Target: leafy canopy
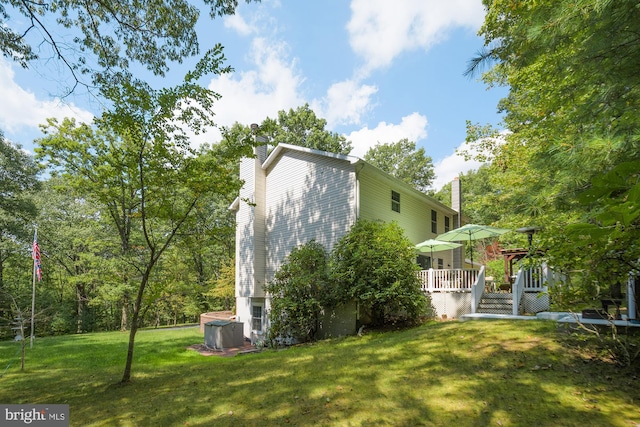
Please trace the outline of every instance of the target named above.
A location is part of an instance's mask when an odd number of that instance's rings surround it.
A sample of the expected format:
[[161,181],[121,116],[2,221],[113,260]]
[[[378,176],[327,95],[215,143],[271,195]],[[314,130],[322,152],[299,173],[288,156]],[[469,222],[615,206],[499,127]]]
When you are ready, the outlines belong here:
[[[577,2],[566,0],[545,0],[534,2],[494,1],[484,0],[487,12],[480,33],[485,37],[485,50],[472,62],[471,71],[483,64],[493,65],[482,77],[490,85],[507,85],[510,93],[498,106],[505,114],[505,125],[511,132],[502,144],[493,145],[490,180],[497,196],[494,200],[504,212],[504,221],[520,222],[520,226],[537,224],[546,226],[539,238],[540,244],[549,249],[548,255],[556,266],[588,272],[584,280],[599,282],[603,287],[622,278],[631,267],[638,267],[636,230],[640,224],[635,203],[637,171],[630,166],[640,159],[640,117],[636,114],[640,103],[640,10],[633,1],[588,0]],[[614,281],[611,277],[612,272],[619,276]]]
[[331,132],[325,129],[327,123],[325,119],[317,117],[314,111],[307,104],[294,110],[290,109],[288,112],[284,110],[279,111],[277,119],[267,118],[260,124],[260,133],[268,137],[273,144],[285,143],[340,154],[347,154],[352,150],[351,142],[347,141],[345,137],[335,132]]
[[95,128],[66,119],[61,125],[51,119],[36,152],[60,173],[67,177],[74,188],[99,205],[109,217],[119,234],[123,257],[135,271],[134,277],[139,280],[135,296],[127,360],[122,382],[130,381],[135,336],[144,312],[145,290],[162,255],[170,246],[180,230],[194,220],[197,204],[209,195],[225,195],[239,191],[239,181],[235,178],[239,159],[248,154],[250,147],[241,141],[234,144],[221,144],[202,152],[197,152],[190,148],[187,129],[197,132],[204,127],[213,125],[212,110],[217,94],[196,84],[199,77],[213,72],[220,73],[229,70],[221,67],[224,57],[219,46],[206,54],[193,70],[185,76],[183,83],[171,88],[154,90],[145,82],[135,78],[128,72],[115,73],[108,85],[103,86],[105,97],[113,102],[113,107],[96,120]]
[[[138,63],[154,74],[162,76],[169,71],[171,62],[181,62],[185,59],[199,54],[200,46],[196,31],[196,25],[201,11],[193,2],[186,0],[156,0],[140,1],[134,0],[79,2],[71,0],[57,0],[46,2],[37,2],[13,0],[0,0],[0,52],[26,69],[30,62],[45,55],[60,61],[67,68],[78,84],[81,74],[91,74],[98,82],[113,72],[125,71]],[[233,14],[238,6],[238,0],[202,0],[203,6],[208,6],[211,18]]]
[[368,150],[364,156],[364,160],[419,190],[426,193],[431,185],[435,175],[431,157],[426,155],[424,148],[416,149],[416,143],[405,138],[394,143],[378,144]]

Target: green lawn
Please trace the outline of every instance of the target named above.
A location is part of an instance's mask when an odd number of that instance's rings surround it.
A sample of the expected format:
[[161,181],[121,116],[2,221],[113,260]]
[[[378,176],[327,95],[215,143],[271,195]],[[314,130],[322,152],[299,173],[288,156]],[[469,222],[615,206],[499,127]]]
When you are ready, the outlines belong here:
[[0,381],[0,403],[69,403],[71,426],[242,426],[258,425],[341,426],[381,425],[408,426],[615,426],[634,427],[640,425],[640,393],[638,368],[621,368],[589,357],[587,353],[572,350],[563,344],[566,334],[558,333],[554,322],[478,321],[431,323],[413,329],[352,337],[286,349],[226,358],[202,356],[186,347],[204,342],[198,328],[138,332],[132,384],[125,386],[115,385],[122,375],[128,335],[124,333],[107,333],[37,339],[34,348],[28,351],[24,373],[16,356],[18,343],[0,342],[0,370],[13,362]]

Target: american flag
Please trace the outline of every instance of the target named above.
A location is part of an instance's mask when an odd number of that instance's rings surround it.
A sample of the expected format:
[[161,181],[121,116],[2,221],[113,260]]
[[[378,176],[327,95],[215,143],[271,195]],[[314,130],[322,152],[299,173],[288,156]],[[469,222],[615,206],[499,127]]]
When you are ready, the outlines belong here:
[[34,238],[32,252],[32,257],[34,261],[34,267],[36,275],[40,282],[42,278],[42,273],[41,256],[40,249],[37,240],[37,235],[34,234]]

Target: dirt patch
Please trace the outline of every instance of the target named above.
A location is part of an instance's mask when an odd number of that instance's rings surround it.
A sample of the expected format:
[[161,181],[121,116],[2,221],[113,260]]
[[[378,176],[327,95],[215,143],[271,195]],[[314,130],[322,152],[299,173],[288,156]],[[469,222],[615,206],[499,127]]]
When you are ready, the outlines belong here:
[[204,356],[213,356],[230,357],[235,356],[238,354],[244,354],[258,351],[254,345],[249,342],[245,342],[245,344],[241,347],[228,348],[220,349],[215,349],[207,346],[203,344],[196,344],[186,347],[190,350],[194,350]]

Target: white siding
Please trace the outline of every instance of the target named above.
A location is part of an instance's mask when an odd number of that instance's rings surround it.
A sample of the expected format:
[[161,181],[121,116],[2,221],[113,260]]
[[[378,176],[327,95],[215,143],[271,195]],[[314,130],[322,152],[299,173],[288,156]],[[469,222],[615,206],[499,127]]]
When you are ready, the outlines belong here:
[[267,271],[267,280],[271,279],[274,273],[292,249],[313,239],[322,244],[329,252],[333,247],[334,243],[348,231],[355,220],[355,178],[352,165],[347,161],[300,151],[288,150],[271,165],[267,173]]
[[[252,302],[264,300],[265,310],[269,310],[269,299],[263,300],[264,294],[263,285],[269,281],[292,249],[314,239],[331,251],[335,243],[349,231],[358,216],[367,219],[378,219],[387,222],[395,221],[405,230],[405,234],[413,244],[431,238],[444,231],[444,215],[454,216],[454,212],[430,198],[409,188],[369,165],[361,162],[353,164],[353,159],[343,156],[327,155],[311,150],[282,146],[280,151],[276,150],[266,163],[252,159],[244,159],[240,166],[240,176],[245,182],[239,196],[236,215],[236,312],[239,321],[245,323],[245,337],[250,335]],[[391,209],[391,190],[400,193],[400,214]],[[431,233],[431,209],[438,211],[438,234]],[[436,254],[445,260],[445,266],[450,263],[450,251]]]

